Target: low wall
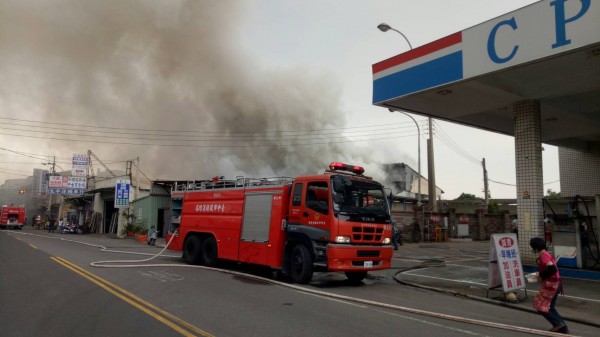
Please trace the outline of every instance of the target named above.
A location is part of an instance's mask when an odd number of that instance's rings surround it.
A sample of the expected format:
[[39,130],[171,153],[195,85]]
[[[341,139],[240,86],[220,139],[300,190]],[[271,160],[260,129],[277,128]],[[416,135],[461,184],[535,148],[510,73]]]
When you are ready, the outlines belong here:
[[[470,238],[474,240],[489,240],[491,234],[500,233],[506,233],[511,231],[512,217],[508,212],[494,213],[485,213],[481,210],[478,210],[474,213],[457,213],[452,210],[445,212],[432,212],[424,211],[419,208],[411,210],[392,210],[392,216],[402,231],[403,239],[407,242],[415,242],[419,241],[420,235],[420,228],[415,224],[423,224],[424,241],[436,241],[435,233],[437,228],[446,228],[445,231],[450,238]],[[468,225],[468,236],[459,237],[458,228],[459,223]]]

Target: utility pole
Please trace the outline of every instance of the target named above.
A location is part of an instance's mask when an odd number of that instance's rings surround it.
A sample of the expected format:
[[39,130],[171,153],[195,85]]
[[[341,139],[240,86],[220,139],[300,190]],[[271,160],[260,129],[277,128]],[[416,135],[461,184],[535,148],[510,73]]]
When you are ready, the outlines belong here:
[[135,199],[139,198],[139,171],[140,159],[138,156],[136,159],[136,186],[135,195]]
[[55,156],[53,156],[53,160],[50,174],[48,180],[48,219],[49,217],[50,219],[51,215],[52,195],[50,187],[49,188],[50,178],[52,176],[54,176],[55,172],[55,167],[56,163],[55,160]]
[[483,158],[482,163],[483,168],[484,186],[484,195],[485,205],[488,206],[489,204],[488,182],[488,178],[486,166],[485,158]]
[[428,165],[428,183],[429,201],[431,205],[431,209],[434,213],[438,211],[437,196],[437,191],[435,177],[434,153],[433,142],[433,136],[432,119],[430,116],[428,121],[429,127],[429,136],[427,145]]

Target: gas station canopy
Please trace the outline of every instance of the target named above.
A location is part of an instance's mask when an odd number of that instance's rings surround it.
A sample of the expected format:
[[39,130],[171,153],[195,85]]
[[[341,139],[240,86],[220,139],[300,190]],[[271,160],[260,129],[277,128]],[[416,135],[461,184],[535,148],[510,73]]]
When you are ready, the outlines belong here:
[[585,150],[590,142],[600,142],[600,1],[582,0],[541,1],[385,60],[373,65],[373,104],[395,110],[402,110],[514,136],[514,115],[511,104],[524,100],[539,100],[541,107],[541,141],[548,144]]

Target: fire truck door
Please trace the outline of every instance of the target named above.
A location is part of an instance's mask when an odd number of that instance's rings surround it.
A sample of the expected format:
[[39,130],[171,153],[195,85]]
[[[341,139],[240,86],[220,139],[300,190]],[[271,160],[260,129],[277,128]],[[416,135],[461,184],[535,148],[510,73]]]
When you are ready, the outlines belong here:
[[262,193],[247,193],[245,197],[245,202],[241,238],[242,241],[258,242],[264,243],[269,241],[270,222],[273,196],[274,193],[270,192],[264,192]]
[[[277,247],[282,249],[283,244],[280,238],[282,213],[281,200],[282,200],[281,191],[271,191],[269,192],[256,192],[246,193],[244,206],[241,235],[241,241],[239,245],[239,252],[238,259],[239,261],[263,265],[276,266],[280,266],[282,262],[276,261],[276,255],[280,255],[281,250],[271,248]],[[273,215],[274,211],[278,216]]]
[[289,215],[288,219],[290,223],[298,223],[302,222],[303,213],[301,208],[302,202],[302,196],[304,183],[300,182],[296,182],[293,186],[292,195],[290,202],[290,208]]

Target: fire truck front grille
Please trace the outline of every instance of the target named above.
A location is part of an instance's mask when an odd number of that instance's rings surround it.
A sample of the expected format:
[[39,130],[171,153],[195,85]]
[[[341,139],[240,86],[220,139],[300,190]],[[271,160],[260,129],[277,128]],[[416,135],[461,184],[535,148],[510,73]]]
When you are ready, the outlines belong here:
[[357,253],[357,257],[378,257],[380,256],[380,252],[377,250],[358,250]]
[[354,226],[352,236],[353,242],[366,243],[377,243],[382,241],[383,237],[383,228],[374,227],[370,227]]

